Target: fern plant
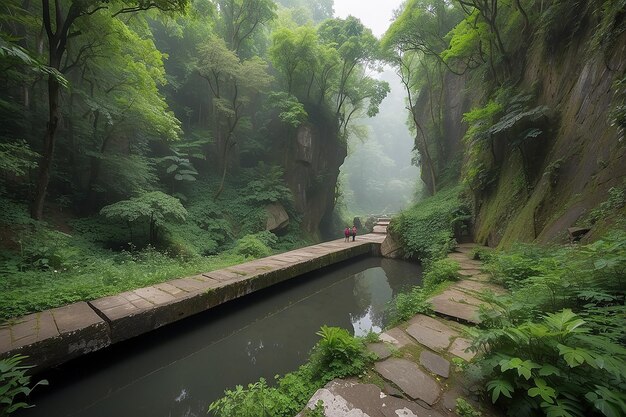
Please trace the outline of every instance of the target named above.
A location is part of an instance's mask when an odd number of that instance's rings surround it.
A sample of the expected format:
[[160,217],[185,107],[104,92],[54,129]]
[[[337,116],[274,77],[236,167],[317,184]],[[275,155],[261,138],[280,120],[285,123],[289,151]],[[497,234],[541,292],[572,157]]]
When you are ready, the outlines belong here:
[[608,417],[624,415],[626,411],[626,349],[603,336],[591,333],[584,320],[570,310],[566,309],[557,313],[546,314],[541,322],[527,322],[517,326],[511,326],[499,331],[488,331],[478,337],[478,348],[490,347],[493,353],[482,359],[482,366],[487,369],[490,379],[486,386],[494,403],[501,402],[512,416],[543,414],[550,416],[577,416],[604,415]]
[[36,383],[33,387],[29,388],[30,380],[30,376],[26,375],[27,370],[32,366],[25,366],[20,364],[26,357],[21,355],[17,355],[6,359],[0,360],[0,417],[5,417],[21,409],[31,407],[24,401],[28,397],[34,388],[40,385],[48,385],[47,380],[42,380]]

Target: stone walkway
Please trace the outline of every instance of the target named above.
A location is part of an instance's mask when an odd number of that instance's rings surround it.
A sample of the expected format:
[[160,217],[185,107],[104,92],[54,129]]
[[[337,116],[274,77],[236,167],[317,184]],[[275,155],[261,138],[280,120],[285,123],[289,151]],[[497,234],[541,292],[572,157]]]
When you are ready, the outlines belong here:
[[0,359],[19,354],[30,356],[26,362],[38,371],[57,365],[73,358],[139,335],[253,292],[304,274],[357,256],[380,253],[380,245],[385,238],[385,234],[367,234],[357,237],[355,242],[345,242],[341,239],[299,249],[218,270],[166,282],[87,302],[79,302],[66,306],[28,315],[0,325]]
[[[469,254],[477,244],[461,244],[448,257],[459,263],[462,280],[455,283],[442,293],[429,299],[437,318],[419,314],[400,326],[388,330],[380,335],[380,342],[367,347],[380,358],[365,379],[384,381],[382,390],[378,385],[365,383],[354,380],[335,380],[316,392],[307,405],[312,409],[319,400],[324,401],[325,417],[442,417],[457,416],[454,411],[457,397],[463,397],[471,403],[473,396],[451,364],[453,357],[469,361],[477,354],[467,350],[471,342],[465,335],[466,327],[479,323],[478,305],[486,303],[480,299],[484,292],[503,293],[503,289],[487,282],[488,277],[480,271],[481,262],[469,259]],[[497,415],[482,410],[484,417]]]

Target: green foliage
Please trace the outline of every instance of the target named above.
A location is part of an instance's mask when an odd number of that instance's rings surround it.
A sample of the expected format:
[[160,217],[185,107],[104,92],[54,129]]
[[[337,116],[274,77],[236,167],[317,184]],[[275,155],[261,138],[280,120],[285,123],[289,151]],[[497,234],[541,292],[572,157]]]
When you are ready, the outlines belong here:
[[0,143],[0,171],[18,176],[24,175],[27,171],[29,169],[35,168],[37,166],[36,159],[40,156],[31,150],[29,145],[24,141],[19,141],[14,143]]
[[461,397],[456,400],[455,412],[461,417],[481,417],[482,413],[474,408],[471,404]]
[[33,387],[29,388],[30,378],[26,373],[30,366],[24,366],[19,364],[27,357],[19,355],[0,360],[0,417],[4,417],[14,413],[20,409],[31,407],[25,401],[35,387],[48,384],[47,380],[42,380],[36,383]]
[[[121,201],[102,208],[100,214],[105,216],[110,219],[125,222],[129,225],[133,223],[148,223],[150,230],[150,243],[157,243],[157,230],[169,223],[186,221],[187,212],[178,199],[158,191],[143,194],[137,197]],[[132,239],[132,228],[131,230],[131,241]]]
[[458,262],[447,258],[436,260],[427,264],[427,267],[423,275],[423,279],[424,287],[428,288],[430,287],[434,287],[446,281],[456,281],[460,278],[458,272],[460,268]]
[[315,333],[322,338],[315,347],[311,355],[311,359],[312,373],[314,377],[318,378],[325,383],[337,378],[341,378],[362,373],[373,358],[365,349],[365,344],[360,340],[353,337],[344,329],[334,327],[322,326],[319,332]]
[[289,204],[293,199],[291,191],[285,184],[283,180],[283,171],[281,167],[277,166],[270,166],[260,163],[257,167],[253,169],[248,173],[249,177],[249,181],[243,191],[244,202],[248,204],[263,204],[279,202]]
[[479,349],[489,347],[489,353],[479,359],[479,365],[492,401],[507,409],[510,416],[544,415],[583,416],[617,416],[626,414],[626,357],[624,323],[624,278],[626,271],[626,233],[617,230],[598,242],[578,247],[558,248],[544,248],[529,245],[517,247],[507,253],[495,253],[487,259],[490,269],[498,281],[508,286],[513,291],[510,296],[493,299],[497,312],[483,311],[483,329],[475,334],[475,347]]
[[426,301],[433,295],[430,291],[418,286],[414,286],[410,291],[398,294],[391,303],[391,317],[390,321],[393,325],[407,320],[418,314],[428,314],[432,312],[432,306]]
[[[292,417],[302,410],[315,391],[334,378],[356,375],[362,372],[373,359],[366,351],[362,341],[351,336],[345,329],[323,326],[317,334],[321,336],[321,340],[317,343],[312,352],[307,363],[303,365],[296,371],[280,377],[276,376],[276,387],[269,387],[262,377],[258,382],[250,384],[246,388],[237,385],[234,390],[226,390],[224,396],[210,404],[208,411],[213,415],[221,417]],[[305,411],[305,415],[314,416],[323,416],[323,406],[318,403],[313,410]]]
[[283,92],[278,93],[271,93],[269,99],[272,106],[276,108],[280,112],[279,115],[280,120],[294,128],[296,128],[308,120],[308,115],[303,104],[294,96]]
[[304,417],[326,417],[324,408],[324,404],[322,400],[317,400],[319,401],[315,404],[315,408],[313,409],[306,408],[303,413]]
[[591,223],[595,223],[599,220],[610,216],[626,206],[626,183],[620,187],[611,187],[608,191],[608,199],[592,210],[589,214],[589,220]]
[[391,323],[396,324],[405,321],[418,314],[428,314],[432,313],[432,306],[427,300],[441,291],[451,283],[459,279],[458,271],[459,267],[458,263],[446,258],[429,261],[426,263],[426,267],[423,274],[423,281],[422,286],[414,286],[410,291],[398,294],[390,303],[390,307]]
[[510,148],[520,152],[524,162],[524,179],[528,178],[530,174],[527,166],[533,157],[524,152],[525,147],[531,141],[543,135],[547,125],[549,109],[545,106],[532,106],[533,98],[531,94],[516,93],[513,88],[500,88],[493,94],[494,98],[482,106],[476,107],[464,114],[463,120],[470,125],[463,139],[468,146],[468,157],[463,170],[464,174],[463,178],[464,184],[476,193],[486,190],[497,180],[497,173],[501,161],[497,160],[494,150],[494,143],[499,140],[505,141]]
[[462,205],[458,196],[460,188],[454,187],[439,191],[436,195],[421,202],[403,212],[391,222],[390,229],[393,234],[399,237],[407,258],[424,260],[441,258],[451,250],[454,245],[454,225],[460,214],[466,213],[466,209]]
[[546,45],[548,51],[554,54],[568,47],[576,38],[584,27],[585,22],[588,14],[590,3],[583,0],[576,0],[568,1],[556,0],[551,2],[541,16],[540,26],[544,36],[544,45]]
[[237,241],[233,251],[238,254],[246,257],[257,258],[266,257],[270,255],[271,251],[270,247],[255,235],[246,235]]

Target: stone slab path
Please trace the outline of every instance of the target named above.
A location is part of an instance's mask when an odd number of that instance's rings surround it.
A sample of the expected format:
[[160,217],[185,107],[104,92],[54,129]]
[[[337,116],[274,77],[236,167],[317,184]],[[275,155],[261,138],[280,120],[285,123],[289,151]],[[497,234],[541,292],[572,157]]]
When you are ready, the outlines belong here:
[[[406,323],[386,331],[378,337],[388,350],[378,343],[367,346],[369,350],[376,353],[381,352],[372,372],[385,381],[383,388],[353,380],[335,380],[317,392],[306,406],[312,409],[319,400],[323,400],[325,417],[373,417],[377,416],[430,417],[457,416],[454,410],[457,397],[463,397],[471,402],[475,399],[470,389],[462,385],[462,379],[451,365],[452,358],[460,358],[470,362],[477,353],[469,350],[471,343],[465,334],[467,327],[479,323],[478,311],[479,305],[487,303],[481,299],[486,292],[498,294],[505,293],[501,287],[485,282],[489,276],[481,272],[481,262],[468,258],[476,244],[462,244],[448,257],[459,263],[461,280],[455,283],[442,293],[430,299],[437,317],[418,314]],[[500,417],[491,411],[482,410],[484,417]]]
[[0,325],[0,359],[19,354],[29,356],[27,364],[32,365],[39,371],[62,363],[73,358],[139,335],[253,292],[304,274],[357,256],[380,253],[380,246],[386,235],[374,233],[358,236],[354,242],[345,242],[341,239],[323,243],[217,270],[174,280],[86,302],[81,302],[21,317]]

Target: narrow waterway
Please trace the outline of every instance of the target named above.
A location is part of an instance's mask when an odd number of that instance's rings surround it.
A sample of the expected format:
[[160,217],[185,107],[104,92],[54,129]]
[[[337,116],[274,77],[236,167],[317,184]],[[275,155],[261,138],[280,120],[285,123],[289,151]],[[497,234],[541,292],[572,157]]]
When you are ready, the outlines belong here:
[[99,353],[75,361],[46,375],[51,387],[37,388],[38,393],[32,399],[37,406],[21,414],[30,417],[80,416],[85,417],[176,417],[205,416],[209,403],[221,396],[225,389],[255,381],[261,376],[273,381],[273,376],[294,370],[304,362],[318,338],[315,334],[322,325],[340,326],[362,336],[371,330],[378,331],[386,325],[385,309],[389,300],[400,291],[421,282],[421,271],[418,265],[396,260],[367,257],[299,277],[288,282],[214,309]]

